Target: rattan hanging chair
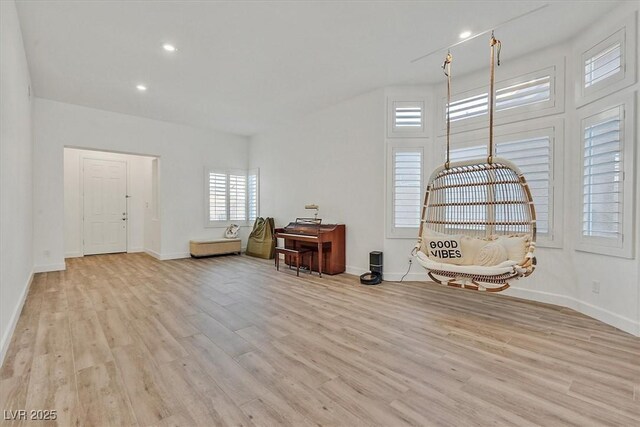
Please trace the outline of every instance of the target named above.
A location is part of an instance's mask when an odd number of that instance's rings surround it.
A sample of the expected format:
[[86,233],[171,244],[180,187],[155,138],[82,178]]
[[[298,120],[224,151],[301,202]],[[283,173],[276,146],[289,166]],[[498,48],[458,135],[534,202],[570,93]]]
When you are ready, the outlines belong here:
[[[453,163],[449,161],[450,124],[449,113],[447,108],[447,162],[435,170],[431,176],[426,190],[418,239],[414,252],[417,260],[427,271],[430,278],[438,283],[456,287],[494,292],[501,291],[509,287],[510,281],[529,275],[534,271],[536,263],[533,253],[535,248],[536,226],[534,203],[525,177],[516,165],[505,159],[494,157],[493,131],[494,81],[494,51],[501,44],[491,35],[491,51],[489,110],[489,141],[487,158]],[[465,241],[471,244],[487,245],[491,242],[500,242],[516,249],[516,256],[494,265],[485,263],[481,265],[468,261],[455,264],[432,256],[440,251],[459,255]],[[451,98],[451,57],[449,53],[443,65],[447,78],[448,106]],[[438,236],[431,241],[428,236]],[[476,257],[470,261],[478,261]]]

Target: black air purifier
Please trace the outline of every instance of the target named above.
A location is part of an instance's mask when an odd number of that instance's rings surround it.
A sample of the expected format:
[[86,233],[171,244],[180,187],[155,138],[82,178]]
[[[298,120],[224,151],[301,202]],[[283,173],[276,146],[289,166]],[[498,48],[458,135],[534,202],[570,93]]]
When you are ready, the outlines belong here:
[[382,282],[383,266],[383,253],[379,251],[373,251],[369,253],[370,261],[370,272],[364,274],[360,276],[360,280],[361,284],[368,285],[376,285]]

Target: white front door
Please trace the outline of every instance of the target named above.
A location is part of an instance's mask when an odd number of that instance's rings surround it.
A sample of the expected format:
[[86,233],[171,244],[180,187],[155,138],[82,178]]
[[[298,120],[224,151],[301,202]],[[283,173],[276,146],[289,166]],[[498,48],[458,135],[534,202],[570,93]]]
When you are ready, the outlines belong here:
[[83,168],[84,229],[83,234],[85,255],[123,252],[127,251],[127,207],[126,162],[118,161],[84,159]]

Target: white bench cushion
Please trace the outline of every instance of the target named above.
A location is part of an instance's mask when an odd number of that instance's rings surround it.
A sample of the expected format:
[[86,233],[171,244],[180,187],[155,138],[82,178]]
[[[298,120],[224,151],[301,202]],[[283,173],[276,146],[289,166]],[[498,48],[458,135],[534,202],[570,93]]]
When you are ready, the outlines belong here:
[[431,270],[440,270],[455,273],[490,276],[495,276],[522,270],[518,265],[517,261],[508,260],[498,265],[494,266],[457,265],[433,261],[422,252],[418,251],[416,256],[419,263],[425,268]]

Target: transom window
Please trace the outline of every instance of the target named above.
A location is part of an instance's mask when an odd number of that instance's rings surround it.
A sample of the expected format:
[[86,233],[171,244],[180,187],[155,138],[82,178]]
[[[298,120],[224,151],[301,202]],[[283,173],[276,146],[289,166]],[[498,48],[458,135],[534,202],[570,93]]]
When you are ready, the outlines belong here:
[[[536,76],[524,77],[526,80],[511,84],[504,83],[496,89],[495,106],[496,113],[534,105],[552,100],[552,73],[550,69],[542,71]],[[488,108],[489,104],[487,88],[476,94],[452,101],[449,107],[450,119],[452,122],[461,121],[488,114]],[[445,105],[444,117],[446,121],[446,111],[447,105]],[[478,88],[478,92],[482,90]]]
[[621,43],[617,42],[585,60],[584,79],[584,87],[587,88],[604,80],[612,76],[621,71]]

